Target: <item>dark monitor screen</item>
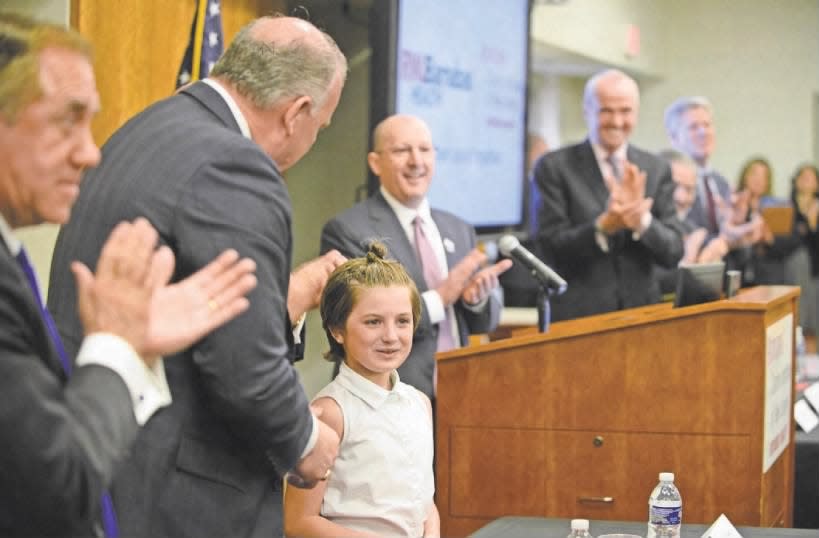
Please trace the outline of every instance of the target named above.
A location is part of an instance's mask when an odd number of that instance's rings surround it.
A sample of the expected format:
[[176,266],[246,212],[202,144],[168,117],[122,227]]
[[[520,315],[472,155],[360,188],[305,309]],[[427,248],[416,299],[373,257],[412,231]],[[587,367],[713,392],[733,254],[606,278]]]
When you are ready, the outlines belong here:
[[[373,3],[370,19],[371,61],[371,128],[389,115],[399,113],[415,114],[429,125],[436,151],[435,171],[428,195],[431,206],[450,211],[471,223],[481,234],[523,227],[524,200],[530,0],[379,0]],[[367,184],[370,193],[378,188],[377,178],[371,176]]]
[[720,299],[722,295],[725,266],[724,262],[715,262],[711,263],[691,264],[683,264],[678,267],[676,293],[674,303],[675,307],[695,305]]

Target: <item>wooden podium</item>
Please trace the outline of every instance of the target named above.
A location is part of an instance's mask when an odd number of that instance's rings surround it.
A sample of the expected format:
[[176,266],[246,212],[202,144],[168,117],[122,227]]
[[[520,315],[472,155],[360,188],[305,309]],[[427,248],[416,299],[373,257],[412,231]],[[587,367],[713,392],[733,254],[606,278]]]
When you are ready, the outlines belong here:
[[791,526],[794,459],[793,385],[794,363],[793,327],[798,324],[798,287],[777,286],[751,288],[730,299],[675,310],[668,303],[552,324],[547,335],[530,329],[510,338],[439,354],[436,447],[436,497],[444,537],[464,537],[497,517],[515,515],[638,521],[647,519],[647,501],[661,471],[673,471],[683,498],[683,523],[711,523],[723,512],[737,526]]

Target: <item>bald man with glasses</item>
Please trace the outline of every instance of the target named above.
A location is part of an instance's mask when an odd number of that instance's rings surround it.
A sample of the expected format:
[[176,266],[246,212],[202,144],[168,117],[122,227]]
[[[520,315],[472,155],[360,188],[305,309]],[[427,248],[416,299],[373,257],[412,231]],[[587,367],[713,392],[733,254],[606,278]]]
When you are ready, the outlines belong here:
[[398,370],[401,380],[417,388],[435,400],[435,352],[468,345],[469,334],[485,333],[494,329],[498,323],[502,302],[496,291],[499,287],[498,276],[512,266],[510,260],[504,260],[486,268],[487,257],[477,247],[476,231],[469,223],[448,212],[431,208],[426,196],[435,171],[435,149],[429,127],[418,117],[400,114],[387,117],[373,131],[373,150],[367,154],[368,166],[379,177],[380,187],[372,196],[338,215],[324,225],[321,240],[321,253],[335,249],[348,257],[364,256],[371,239],[379,239],[387,245],[389,253],[407,269],[422,295],[422,313],[410,356]]

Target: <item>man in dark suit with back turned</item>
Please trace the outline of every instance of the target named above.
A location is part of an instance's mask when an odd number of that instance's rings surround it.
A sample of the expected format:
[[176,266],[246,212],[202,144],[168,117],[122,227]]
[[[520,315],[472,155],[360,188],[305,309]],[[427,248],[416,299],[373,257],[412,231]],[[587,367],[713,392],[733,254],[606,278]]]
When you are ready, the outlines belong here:
[[547,153],[535,166],[534,177],[540,196],[538,241],[549,264],[568,281],[568,291],[552,300],[552,320],[557,321],[654,303],[661,300],[659,288],[652,275],[654,263],[667,267],[675,267],[683,252],[681,231],[675,215],[672,196],[674,188],[669,165],[657,157],[627,143],[637,119],[639,104],[639,91],[635,81],[620,71],[611,69],[598,73],[587,81],[584,92],[583,109],[589,132],[587,141]]
[[[414,337],[411,355],[398,370],[401,380],[417,388],[434,400],[435,388],[435,352],[467,344],[469,334],[491,331],[496,327],[502,305],[494,291],[498,286],[498,276],[512,265],[508,259],[480,270],[487,257],[476,248],[476,235],[473,227],[461,219],[447,212],[430,208],[426,194],[434,174],[435,152],[429,127],[419,118],[408,115],[394,115],[383,120],[375,129],[373,135],[374,149],[366,155],[370,169],[379,177],[380,189],[368,198],[325,223],[321,239],[321,252],[336,249],[348,257],[363,256],[371,239],[379,239],[387,245],[390,256],[402,263],[412,277],[422,295],[422,316]],[[424,264],[426,248],[418,244],[431,247],[429,264]],[[430,264],[438,274],[436,281],[430,281]]]
[[115,480],[113,492],[125,536],[174,537],[233,536],[269,538],[282,535],[282,477],[289,472],[310,482],[328,478],[338,448],[338,435],[313,415],[292,362],[304,312],[316,305],[328,275],[344,259],[335,251],[292,272],[291,202],[281,173],[298,161],[312,146],[319,130],[329,124],[346,78],[347,62],[332,38],[306,21],[287,17],[264,17],[243,28],[207,78],[146,109],[120,128],[102,148],[102,165],[88,177],[77,208],[96,207],[60,231],[50,277],[63,292],[51,296],[60,328],[72,344],[79,329],[74,313],[60,306],[74,295],[63,275],[67,260],[77,258],[93,264],[99,252],[101,234],[117,220],[142,213],[157,227],[161,238],[177,254],[176,278],[185,276],[226,245],[257,261],[258,286],[251,295],[248,312],[187,350],[167,365],[167,375],[175,402],[156,416],[139,435],[133,454]]
[[175,285],[165,286],[174,266],[169,248],[156,249],[157,233],[145,219],[118,223],[104,245],[94,275],[79,262],[65,268],[64,281],[74,275],[79,287],[78,300],[65,308],[80,308],[79,353],[67,355],[44,304],[34,270],[14,230],[44,222],[65,223],[71,215],[84,168],[97,165],[101,155],[91,136],[91,120],[99,106],[89,44],[71,30],[0,12],[0,393],[3,397],[0,414],[0,536],[77,536],[116,535],[116,520],[103,493],[137,435],[140,426],[171,400],[160,355],[176,352],[247,308],[243,295],[255,285],[252,260],[238,261],[235,251],[225,253],[204,270]]

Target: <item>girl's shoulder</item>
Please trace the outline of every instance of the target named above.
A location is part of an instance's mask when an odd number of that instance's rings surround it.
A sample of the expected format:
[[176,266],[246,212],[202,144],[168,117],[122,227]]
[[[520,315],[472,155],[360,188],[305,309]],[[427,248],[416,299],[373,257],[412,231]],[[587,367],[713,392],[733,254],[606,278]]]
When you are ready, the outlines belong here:
[[337,401],[331,396],[327,395],[320,395],[310,404],[317,418],[332,428],[339,436],[339,438],[343,438],[344,430],[344,415],[341,407]]

